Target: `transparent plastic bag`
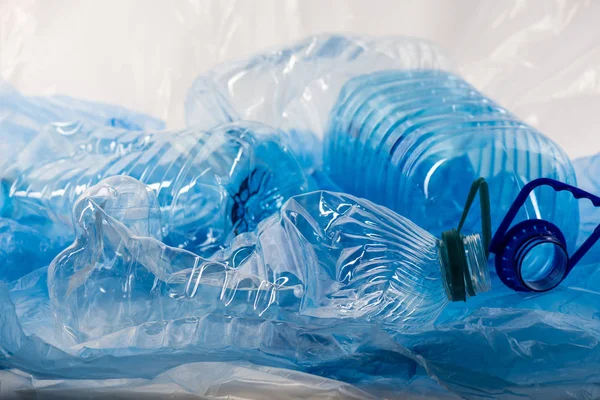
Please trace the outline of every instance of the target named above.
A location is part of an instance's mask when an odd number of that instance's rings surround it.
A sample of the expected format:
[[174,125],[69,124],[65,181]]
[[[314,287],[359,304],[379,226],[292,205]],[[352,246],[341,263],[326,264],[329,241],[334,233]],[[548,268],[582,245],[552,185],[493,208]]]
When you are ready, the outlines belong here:
[[151,379],[135,379],[78,380],[58,379],[38,379],[18,371],[0,371],[0,380],[4,383],[0,389],[0,396],[4,399],[19,398],[16,396],[33,396],[37,399],[78,399],[84,396],[88,399],[162,399],[166,395],[172,398],[199,399],[237,399],[241,400],[268,399],[276,392],[278,399],[296,399],[300,398],[323,399],[376,399],[373,396],[348,384],[304,373],[243,363],[226,363],[209,362],[205,363],[187,363],[170,369]]

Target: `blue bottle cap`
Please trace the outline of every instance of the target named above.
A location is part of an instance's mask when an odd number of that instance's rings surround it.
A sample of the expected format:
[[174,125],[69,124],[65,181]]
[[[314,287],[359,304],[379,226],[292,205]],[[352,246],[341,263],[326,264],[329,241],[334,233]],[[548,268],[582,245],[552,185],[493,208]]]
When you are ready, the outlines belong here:
[[518,211],[522,207],[530,193],[536,188],[544,185],[549,186],[556,191],[570,191],[576,199],[587,198],[596,206],[600,206],[600,198],[573,186],[548,178],[539,178],[525,185],[517,197],[500,225],[491,242],[489,251],[496,255],[495,263],[498,276],[504,284],[515,291],[532,292],[542,292],[550,290],[557,286],[562,282],[577,263],[600,237],[600,224],[592,234],[570,258],[567,251],[566,240],[559,227],[548,221],[537,219],[521,221],[509,229]]

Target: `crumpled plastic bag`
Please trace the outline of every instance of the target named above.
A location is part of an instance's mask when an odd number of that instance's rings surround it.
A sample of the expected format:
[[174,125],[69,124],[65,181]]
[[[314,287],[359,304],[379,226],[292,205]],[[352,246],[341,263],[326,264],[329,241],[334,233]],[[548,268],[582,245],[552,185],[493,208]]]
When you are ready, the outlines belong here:
[[377,398],[348,384],[303,373],[283,369],[257,366],[247,363],[206,362],[183,364],[168,370],[150,379],[131,378],[127,379],[83,380],[55,379],[39,379],[16,370],[0,371],[0,380],[3,384],[0,388],[0,396],[4,399],[16,398],[55,399],[79,399],[83,397],[87,399],[161,399],[166,397],[178,399],[269,399],[276,392],[278,399],[296,399],[300,398],[323,399],[373,399]]

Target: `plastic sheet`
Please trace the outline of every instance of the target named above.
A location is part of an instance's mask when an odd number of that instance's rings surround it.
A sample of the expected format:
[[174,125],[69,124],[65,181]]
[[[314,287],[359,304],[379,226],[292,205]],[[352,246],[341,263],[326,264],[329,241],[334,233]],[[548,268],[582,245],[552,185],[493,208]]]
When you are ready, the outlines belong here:
[[[119,104],[166,120],[173,129],[184,125],[183,101],[194,79],[220,62],[244,58],[256,52],[326,31],[340,31],[381,35],[408,35],[427,38],[447,51],[459,72],[479,89],[558,142],[573,157],[596,153],[600,148],[596,113],[600,100],[597,88],[600,41],[596,27],[600,14],[600,4],[592,2],[536,1],[489,2],[467,1],[459,4],[434,1],[382,2],[337,1],[325,4],[321,1],[274,0],[261,3],[233,1],[195,1],[147,5],[145,1],[55,2],[6,0],[0,4],[0,75],[28,95],[63,94]],[[592,261],[587,269],[578,269],[554,292],[526,297],[512,293],[499,293],[481,302],[482,308],[451,307],[441,316],[439,329],[423,337],[422,343],[405,342],[390,354],[403,354],[392,363],[401,373],[401,379],[385,370],[373,372],[362,380],[355,377],[353,383],[378,397],[430,396],[437,398],[448,392],[426,377],[427,372],[452,391],[465,397],[598,398],[598,317],[595,305],[598,301],[596,264]],[[62,380],[69,373],[86,370],[85,364],[58,350],[45,304],[27,304],[26,289],[18,299],[19,287],[37,291],[31,275],[9,290],[11,301],[3,296],[0,314],[2,329],[0,365],[4,366],[7,354],[20,362],[20,367],[37,376],[20,381],[40,397],[48,365],[56,367],[52,383],[69,389],[79,382]],[[95,364],[121,379],[146,379],[145,391],[168,394],[170,387],[151,384],[157,375],[155,370],[141,378],[133,378],[113,369],[114,359]],[[47,333],[34,333],[26,315],[38,320]],[[100,397],[111,381],[90,382]],[[206,371],[204,364],[187,364],[185,371]],[[302,385],[298,375],[290,373],[290,386]],[[239,369],[239,382],[252,375],[250,370]],[[398,368],[406,358],[413,362],[411,369]],[[195,386],[183,384],[189,393],[203,393]],[[485,391],[476,386],[483,382],[494,388]],[[346,381],[353,380],[339,372],[334,378]],[[0,371],[4,391],[8,372]],[[521,307],[508,311],[507,306],[518,301]],[[545,340],[538,340],[539,328],[545,332]],[[298,395],[306,398],[315,385]],[[450,355],[461,362],[448,365]],[[248,392],[251,385],[242,384],[241,392]],[[482,354],[476,360],[464,354]],[[168,382],[184,376],[176,373]],[[268,386],[266,397],[276,390]],[[265,381],[279,382],[270,375]],[[47,360],[63,360],[54,365]],[[497,354],[510,356],[499,360]]]
[[0,393],[3,399],[30,397],[38,399],[79,399],[83,396],[87,399],[161,399],[167,395],[171,398],[200,399],[268,399],[272,393],[277,393],[277,399],[296,399],[300,398],[323,399],[376,399],[367,393],[344,383],[298,372],[275,368],[262,367],[243,363],[210,363],[190,363],[175,367],[150,379],[108,379],[103,381],[85,380],[62,380],[40,379],[15,371],[0,371],[0,379],[3,383]]
[[[186,363],[208,361],[230,362],[246,358],[248,354],[220,345],[221,337],[209,338],[215,331],[207,325],[206,335],[207,341],[190,342],[188,346],[174,349],[160,338],[169,327],[153,324],[136,327],[100,339],[73,345],[55,330],[46,283],[48,270],[41,268],[8,287],[0,283],[0,318],[3,328],[0,332],[0,364],[6,368],[18,368],[40,379],[137,379],[148,380],[175,367]],[[415,387],[424,392],[445,392],[430,381],[423,370],[418,371],[415,361],[405,356],[405,350],[381,332],[375,329],[356,335],[352,333],[352,326],[347,326],[336,334],[325,335],[315,331],[307,335],[290,336],[290,339],[305,343],[304,348],[313,350],[299,354],[296,360],[287,360],[269,355],[269,342],[265,342],[265,351],[254,352],[255,361],[270,367],[293,369],[352,383],[371,393],[411,392],[410,387]],[[351,346],[345,345],[342,339],[338,344],[333,337],[354,337],[355,343]],[[131,341],[132,333],[136,332],[137,345]],[[198,365],[189,368],[202,370],[206,366]],[[269,332],[265,331],[262,335],[268,340]],[[118,342],[119,336],[127,340]],[[112,343],[112,349],[106,343]]]

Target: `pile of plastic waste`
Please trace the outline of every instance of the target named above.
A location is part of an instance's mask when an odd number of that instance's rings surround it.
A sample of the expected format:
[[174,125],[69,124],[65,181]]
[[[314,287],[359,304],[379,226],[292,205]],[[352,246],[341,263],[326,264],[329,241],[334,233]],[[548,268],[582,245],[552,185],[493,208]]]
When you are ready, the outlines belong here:
[[[221,383],[223,363],[238,363],[235,371],[256,384],[267,375],[284,385],[292,378],[300,390],[343,398],[394,397],[404,393],[470,398],[600,398],[600,243],[600,197],[600,156],[571,161],[558,145],[453,72],[448,58],[432,43],[406,38],[373,38],[331,35],[312,37],[286,48],[219,66],[196,79],[185,102],[187,129],[168,132],[160,120],[115,106],[62,97],[26,97],[4,83],[0,84],[0,352],[0,369],[48,380],[73,379],[110,390],[109,380],[118,380],[131,390],[170,382],[197,394],[211,381]],[[196,366],[205,381],[185,377]]]

